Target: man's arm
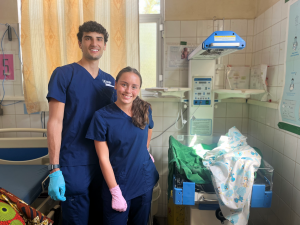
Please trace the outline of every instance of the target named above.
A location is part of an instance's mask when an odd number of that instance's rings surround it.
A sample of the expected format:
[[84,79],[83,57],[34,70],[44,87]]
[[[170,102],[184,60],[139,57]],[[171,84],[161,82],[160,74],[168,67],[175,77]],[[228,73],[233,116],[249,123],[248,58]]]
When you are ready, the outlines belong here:
[[[56,100],[56,99],[51,98],[49,102],[49,119],[47,125],[47,134],[48,150],[49,154],[50,164],[59,164],[59,159],[61,143],[62,128],[63,124],[63,119],[65,104]],[[50,172],[52,173],[60,169],[55,169]]]

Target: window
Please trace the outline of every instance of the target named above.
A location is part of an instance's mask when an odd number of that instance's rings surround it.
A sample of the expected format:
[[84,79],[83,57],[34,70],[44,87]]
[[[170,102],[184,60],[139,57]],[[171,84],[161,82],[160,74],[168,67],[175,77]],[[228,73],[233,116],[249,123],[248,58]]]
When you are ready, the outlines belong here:
[[162,54],[163,44],[161,30],[162,25],[163,21],[163,17],[162,13],[163,11],[162,2],[159,0],[139,0],[140,25],[139,28],[140,54],[140,72],[143,78],[143,82],[142,89],[153,87],[157,87],[161,85],[158,80],[158,75],[162,73]]

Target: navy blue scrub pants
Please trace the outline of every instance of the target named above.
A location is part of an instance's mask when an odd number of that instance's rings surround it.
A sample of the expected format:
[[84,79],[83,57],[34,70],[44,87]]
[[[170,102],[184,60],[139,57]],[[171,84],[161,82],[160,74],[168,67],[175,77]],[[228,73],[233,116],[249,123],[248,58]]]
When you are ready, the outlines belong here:
[[66,186],[66,201],[62,201],[62,225],[84,225],[93,224],[102,225],[103,217],[103,206],[101,194],[102,184],[103,180],[103,176],[99,164],[95,164],[93,165],[60,167],[65,180]]
[[130,200],[127,200],[127,210],[124,212],[120,212],[113,210],[111,204],[111,200],[103,200],[104,225],[109,225],[147,225],[151,208],[152,194],[153,190],[151,188],[151,190],[142,195]]

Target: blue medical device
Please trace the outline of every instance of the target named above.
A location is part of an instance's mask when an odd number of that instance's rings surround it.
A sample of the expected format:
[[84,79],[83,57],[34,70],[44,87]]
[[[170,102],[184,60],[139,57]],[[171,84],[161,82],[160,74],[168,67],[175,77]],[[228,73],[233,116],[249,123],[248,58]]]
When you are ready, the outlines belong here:
[[188,57],[189,60],[195,60],[204,59],[209,60],[218,58],[227,55],[236,51],[244,49],[246,46],[246,42],[239,36],[234,32],[232,31],[216,31],[211,34],[202,44],[203,45],[198,46]]

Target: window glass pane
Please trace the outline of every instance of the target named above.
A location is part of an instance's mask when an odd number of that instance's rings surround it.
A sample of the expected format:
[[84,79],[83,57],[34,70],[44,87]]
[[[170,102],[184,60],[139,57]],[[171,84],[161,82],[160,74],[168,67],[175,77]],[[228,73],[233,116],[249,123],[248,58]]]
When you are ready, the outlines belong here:
[[157,24],[155,23],[140,23],[140,71],[143,80],[142,89],[153,87],[156,87],[157,60],[156,55],[157,57]]
[[139,13],[142,14],[160,14],[160,0],[139,0]]

